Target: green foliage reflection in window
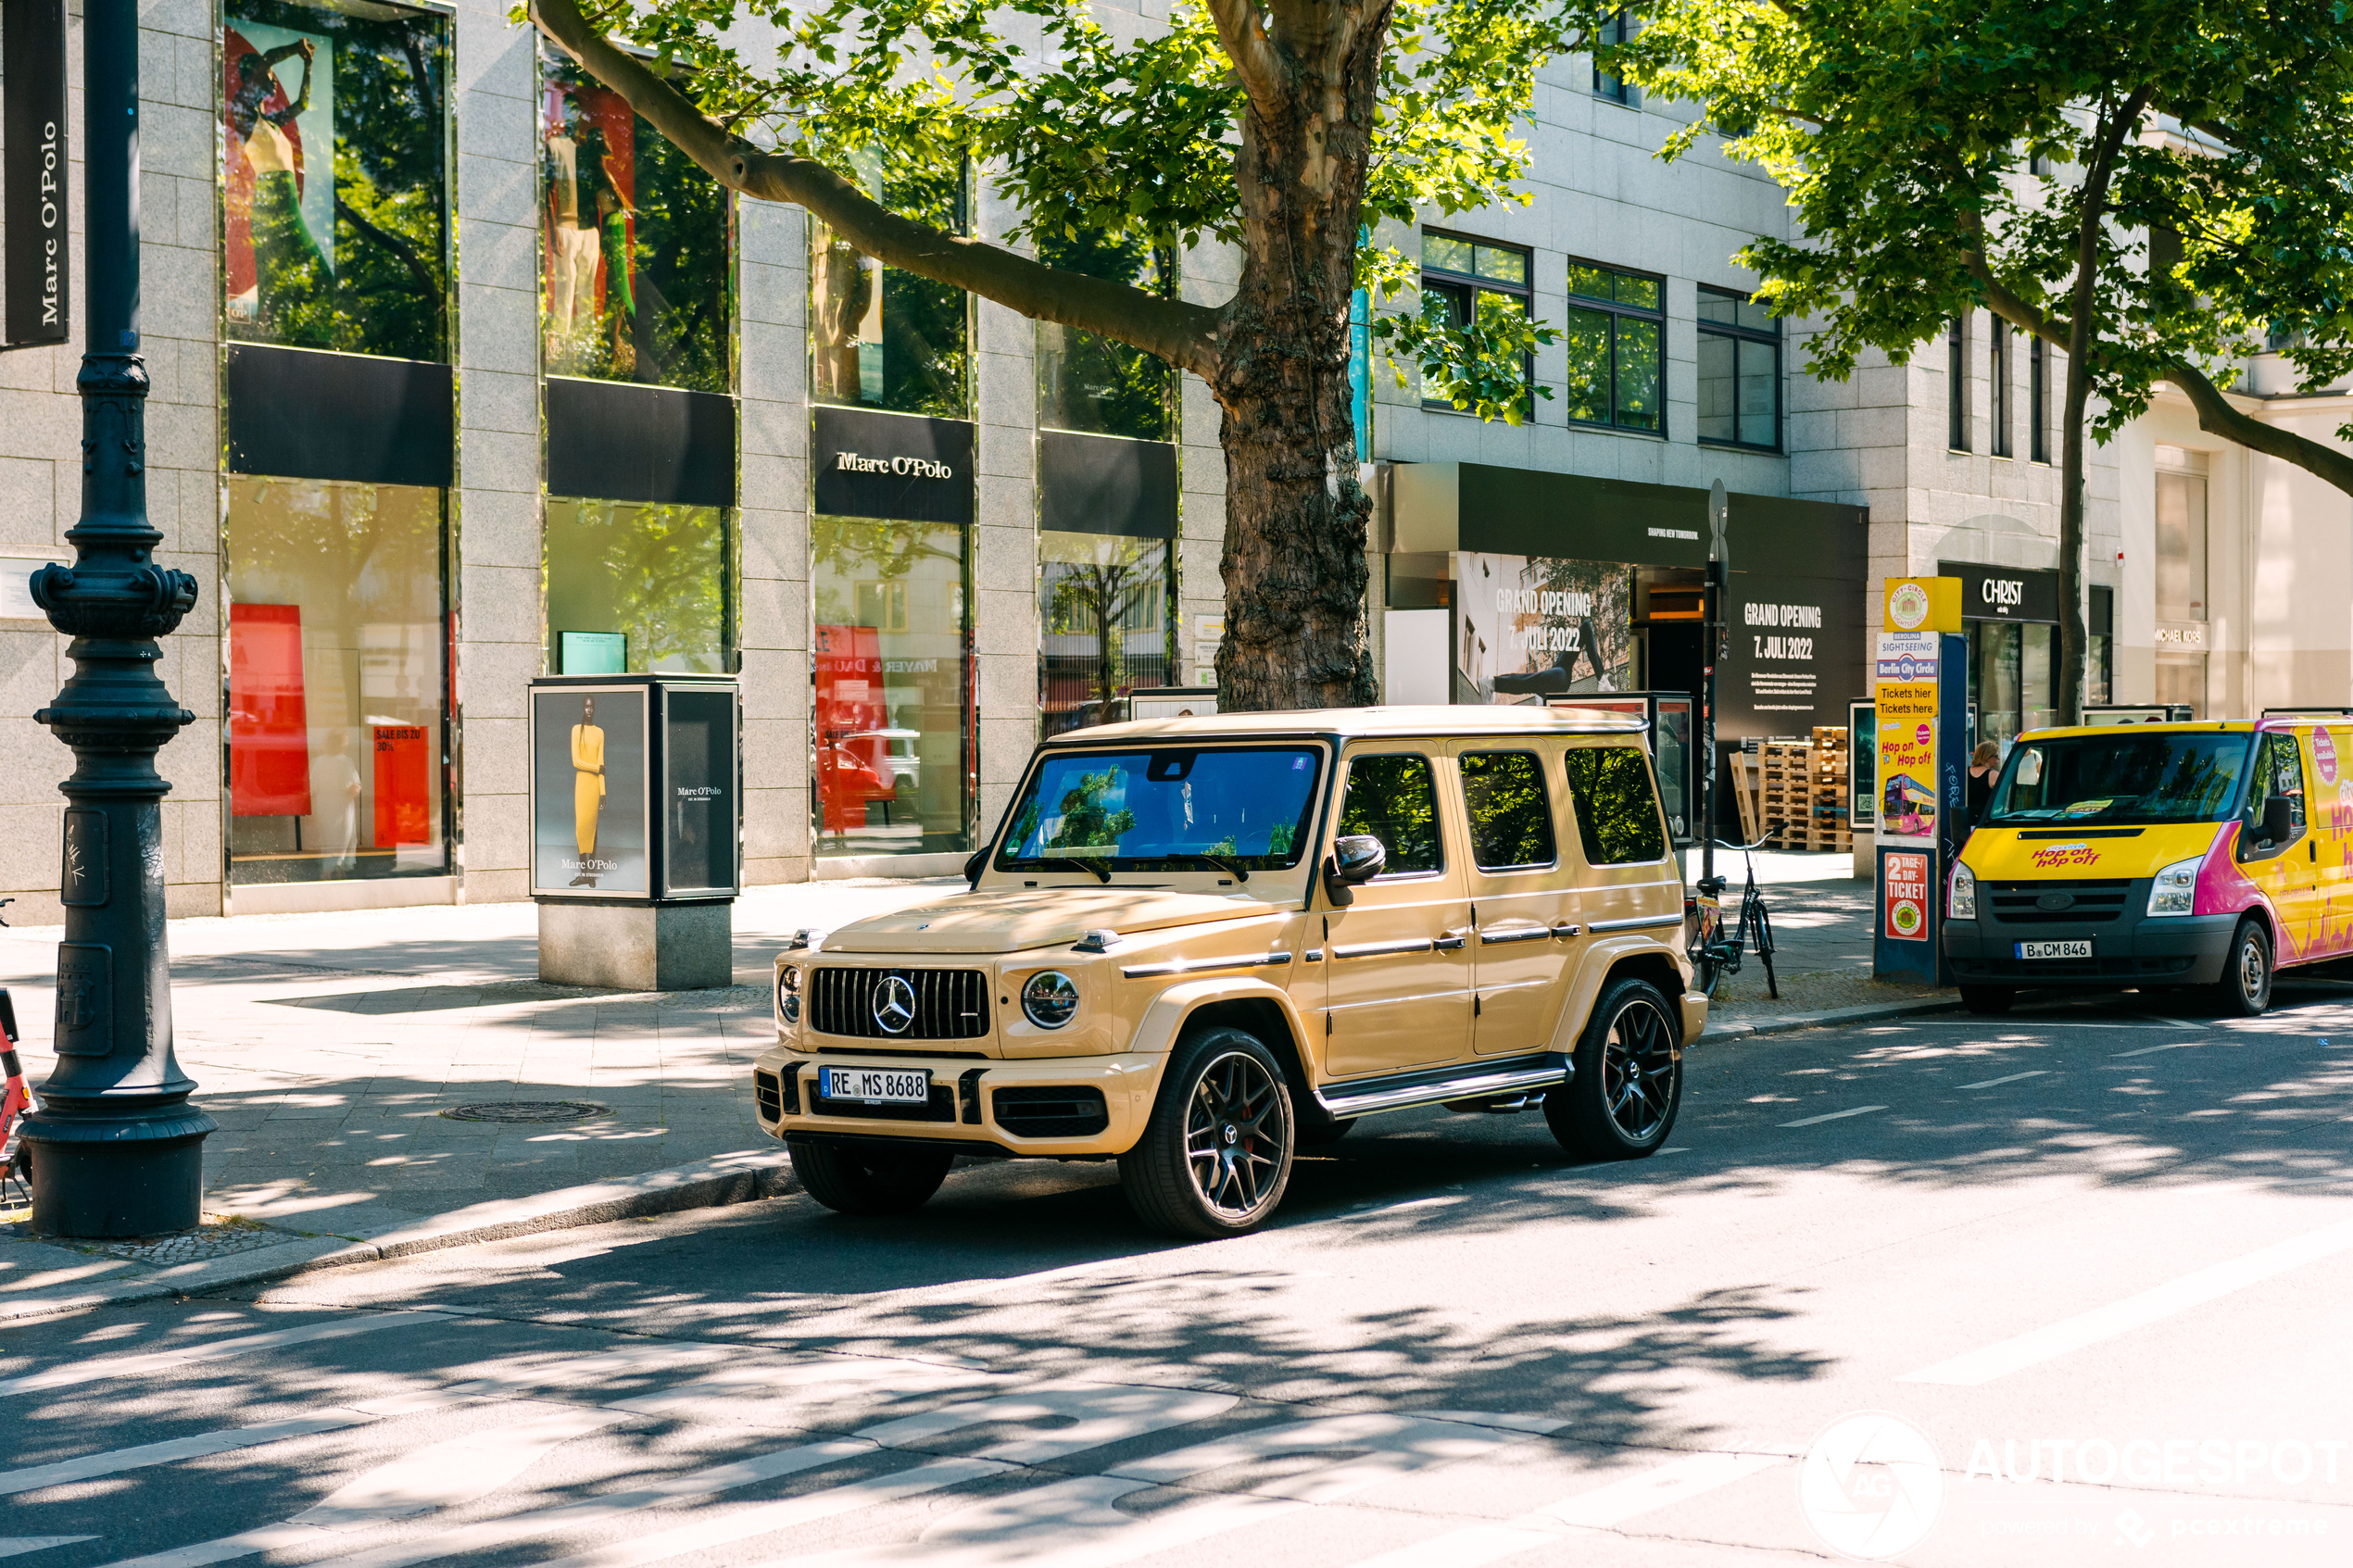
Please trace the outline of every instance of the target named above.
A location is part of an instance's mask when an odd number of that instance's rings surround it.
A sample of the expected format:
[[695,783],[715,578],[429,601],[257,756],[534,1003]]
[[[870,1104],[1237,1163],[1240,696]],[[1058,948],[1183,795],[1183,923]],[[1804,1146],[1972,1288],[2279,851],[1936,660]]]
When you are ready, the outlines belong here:
[[[811,247],[812,395],[817,401],[953,419],[969,416],[969,332],[967,295],[962,291],[883,264],[812,218]],[[962,234],[967,228],[966,173],[884,168],[878,157],[858,159],[857,179],[869,194],[897,213]]]
[[728,668],[724,632],[727,621],[725,597],[726,512],[720,508],[550,498],[547,503],[546,541],[547,623],[558,673],[564,633],[620,633],[625,636],[627,670],[724,672]]
[[1438,872],[1443,868],[1431,767],[1425,757],[1408,754],[1361,755],[1352,759],[1338,831],[1340,834],[1369,834],[1379,840],[1387,852],[1385,875]]
[[1609,746],[1572,748],[1567,755],[1568,783],[1583,850],[1588,862],[1594,865],[1648,862],[1663,859],[1667,852],[1658,803],[1645,754],[1635,746]]
[[[1044,428],[1163,441],[1171,439],[1170,368],[1162,358],[1077,329],[1040,320],[1038,324],[1038,423]],[[1110,243],[1097,237],[1038,236],[1038,258],[1063,270],[1130,283],[1153,293],[1169,294],[1175,276],[1173,259],[1133,236]]]
[[1530,752],[1464,753],[1459,763],[1468,818],[1474,863],[1483,870],[1529,869],[1552,865],[1556,859],[1552,819],[1540,759]]
[[1570,421],[1663,433],[1663,295],[1660,279],[1574,261],[1567,270],[1571,304],[1565,313],[1564,338],[1567,347],[1567,413]]

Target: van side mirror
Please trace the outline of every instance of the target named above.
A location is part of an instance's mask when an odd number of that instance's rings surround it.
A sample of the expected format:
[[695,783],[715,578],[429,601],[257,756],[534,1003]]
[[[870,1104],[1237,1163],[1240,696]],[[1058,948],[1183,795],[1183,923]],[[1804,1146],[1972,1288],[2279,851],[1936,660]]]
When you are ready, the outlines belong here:
[[2286,797],[2273,796],[2263,801],[2259,835],[2275,845],[2285,843],[2294,834],[2291,803]]

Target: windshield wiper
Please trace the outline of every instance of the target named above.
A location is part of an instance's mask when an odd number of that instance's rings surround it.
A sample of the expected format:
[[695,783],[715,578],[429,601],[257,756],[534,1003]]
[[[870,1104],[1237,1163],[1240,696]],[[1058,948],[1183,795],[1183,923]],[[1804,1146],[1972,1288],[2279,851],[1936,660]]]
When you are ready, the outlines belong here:
[[1059,857],[1072,864],[1076,864],[1098,876],[1101,882],[1107,884],[1114,881],[1109,867],[1100,859],[1073,856]]
[[1187,851],[1172,855],[1170,859],[1191,859],[1208,863],[1216,869],[1229,872],[1238,882],[1247,883],[1250,872],[1236,858],[1209,853]]

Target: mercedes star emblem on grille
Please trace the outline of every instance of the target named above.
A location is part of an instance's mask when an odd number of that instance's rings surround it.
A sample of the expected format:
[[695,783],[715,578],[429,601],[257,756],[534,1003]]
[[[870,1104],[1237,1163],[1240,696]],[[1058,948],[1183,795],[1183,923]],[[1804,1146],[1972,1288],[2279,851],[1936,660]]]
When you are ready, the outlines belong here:
[[903,1035],[914,1022],[917,1004],[913,988],[908,980],[897,974],[884,976],[876,988],[872,1006],[872,1014],[876,1026],[889,1035]]

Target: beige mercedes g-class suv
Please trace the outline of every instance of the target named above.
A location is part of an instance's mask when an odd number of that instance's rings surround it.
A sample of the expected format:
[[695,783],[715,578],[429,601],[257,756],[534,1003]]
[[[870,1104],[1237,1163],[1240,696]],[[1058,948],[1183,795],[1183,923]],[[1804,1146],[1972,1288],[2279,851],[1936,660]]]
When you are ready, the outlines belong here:
[[774,964],[775,1045],[755,1062],[757,1113],[817,1200],[848,1214],[905,1212],[935,1193],[955,1156],[1116,1160],[1131,1207],[1153,1229],[1190,1237],[1237,1235],[1263,1223],[1281,1199],[1297,1149],[1338,1140],[1359,1117],[1436,1103],[1468,1112],[1541,1108],[1559,1142],[1582,1158],[1641,1158],[1664,1144],[1680,1108],[1682,1047],[1701,1032],[1706,1010],[1680,946],[1684,897],[1639,720],[1536,707],[1429,706],[1284,712],[1125,722],[1065,733],[1039,746],[998,831],[966,865],[971,891],[794,940]]

